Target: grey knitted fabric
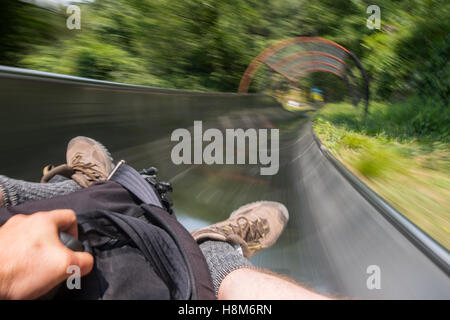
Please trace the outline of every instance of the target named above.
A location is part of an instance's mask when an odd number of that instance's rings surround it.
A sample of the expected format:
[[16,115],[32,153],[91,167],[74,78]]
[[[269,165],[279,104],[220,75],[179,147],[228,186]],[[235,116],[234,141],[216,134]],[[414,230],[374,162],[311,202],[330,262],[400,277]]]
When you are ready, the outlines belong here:
[[253,267],[250,261],[244,257],[241,253],[230,244],[226,242],[208,240],[199,245],[202,252],[207,262],[211,276],[216,296],[217,298],[219,287],[223,279],[231,272],[237,269],[245,267]]
[[4,196],[5,206],[13,206],[21,204],[28,201],[46,199],[71,193],[82,188],[74,180],[66,180],[60,179],[60,182],[56,182],[52,179],[52,183],[46,183],[46,184],[23,181],[10,178],[0,175],[0,188]]
[[49,183],[56,183],[70,180],[72,180],[68,178],[60,175],[55,175],[55,176],[51,178],[48,182]]

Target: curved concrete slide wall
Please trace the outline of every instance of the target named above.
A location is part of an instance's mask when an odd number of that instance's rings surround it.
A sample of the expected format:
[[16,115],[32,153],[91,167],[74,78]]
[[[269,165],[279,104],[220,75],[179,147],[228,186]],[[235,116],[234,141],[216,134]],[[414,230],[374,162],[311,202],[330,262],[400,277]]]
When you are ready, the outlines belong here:
[[[226,218],[232,210],[247,202],[264,199],[281,201],[289,208],[291,218],[287,228],[275,246],[253,257],[252,261],[256,264],[290,276],[316,290],[341,297],[372,299],[385,298],[450,298],[450,280],[442,265],[438,266],[402,233],[342,175],[323,153],[314,139],[310,123],[307,118],[285,111],[272,98],[259,95],[200,93],[123,85],[0,67],[0,169],[1,173],[15,177],[35,180],[39,178],[41,168],[48,163],[58,164],[64,162],[66,142],[73,136],[86,135],[102,141],[112,152],[115,159],[124,159],[139,169],[151,166],[158,166],[160,178],[173,182],[175,208],[178,216],[188,229],[200,227]],[[260,165],[173,165],[170,155],[175,142],[170,141],[170,135],[176,128],[186,128],[192,131],[194,120],[202,120],[204,128],[237,128],[280,129],[280,170],[275,176],[260,176]],[[367,289],[367,267],[377,265],[381,273],[381,289]]]

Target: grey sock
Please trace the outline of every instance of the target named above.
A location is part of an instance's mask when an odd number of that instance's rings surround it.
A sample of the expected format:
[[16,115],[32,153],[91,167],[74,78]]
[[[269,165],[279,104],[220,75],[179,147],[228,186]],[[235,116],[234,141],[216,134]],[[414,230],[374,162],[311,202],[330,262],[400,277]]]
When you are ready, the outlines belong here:
[[253,267],[250,261],[244,257],[241,253],[230,244],[226,242],[208,240],[199,245],[202,252],[207,262],[213,283],[216,296],[217,298],[219,287],[223,279],[231,272],[237,269],[245,267]]
[[82,188],[75,181],[71,180],[44,184],[36,183],[13,179],[0,175],[0,188],[4,197],[5,206],[14,206],[28,201],[46,199],[71,193]]
[[60,175],[55,175],[55,176],[51,178],[48,182],[49,183],[56,183],[70,180],[72,180],[68,178]]

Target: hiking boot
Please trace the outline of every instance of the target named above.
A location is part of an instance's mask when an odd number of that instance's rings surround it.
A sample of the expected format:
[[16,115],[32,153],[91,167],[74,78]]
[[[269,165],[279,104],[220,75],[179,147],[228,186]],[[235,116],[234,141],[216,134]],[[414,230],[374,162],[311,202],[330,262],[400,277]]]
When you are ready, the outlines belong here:
[[226,220],[204,228],[191,232],[191,234],[198,243],[208,240],[213,240],[229,242],[234,245],[240,245],[244,256],[248,258],[256,253],[273,245],[278,239],[286,225],[289,218],[288,211],[285,206],[278,202],[264,201],[260,201],[245,205],[231,213],[230,217]]
[[81,186],[86,188],[94,182],[106,180],[109,174],[114,167],[110,153],[102,144],[88,137],[79,136],[72,139],[69,143],[67,149],[66,158],[67,164],[61,165],[57,167],[50,166],[46,166],[43,171],[43,176],[40,183],[46,183],[53,177],[56,175],[60,175],[71,178]]
[[54,183],[60,182],[66,180],[67,177],[69,180],[74,173],[74,170],[66,164],[65,164],[54,167],[56,166],[52,165],[48,165],[44,167],[43,171],[43,175],[40,181],[40,183],[48,183],[51,179],[53,184]]

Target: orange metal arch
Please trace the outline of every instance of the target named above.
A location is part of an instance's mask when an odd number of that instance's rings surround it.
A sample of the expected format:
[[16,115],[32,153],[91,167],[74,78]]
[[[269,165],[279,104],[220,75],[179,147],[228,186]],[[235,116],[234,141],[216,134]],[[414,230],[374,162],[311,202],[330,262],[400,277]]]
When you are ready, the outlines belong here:
[[273,67],[272,66],[265,63],[264,63],[267,67],[278,74],[279,74],[286,79],[292,82],[296,82],[297,80],[293,78],[288,76],[281,72],[277,69]]
[[294,74],[297,70],[301,69],[306,66],[307,68],[308,66],[323,65],[329,67],[338,71],[342,73],[342,74],[345,73],[344,70],[341,69],[329,63],[323,62],[319,60],[311,60],[313,61],[301,62],[293,66],[290,70],[293,70]]
[[[343,74],[333,71],[329,69],[319,67],[316,67],[312,68],[306,69],[299,73],[298,75],[309,74],[309,73],[318,72],[326,72],[331,73],[337,76],[342,79],[345,78]],[[300,78],[298,77],[295,79],[297,80]]]
[[286,65],[295,60],[304,56],[324,56],[333,59],[342,64],[345,65],[345,63],[343,60],[336,57],[330,54],[319,51],[306,51],[304,52],[298,52],[290,55],[280,60],[273,65],[274,68],[278,69],[282,68],[282,66]]
[[[301,75],[310,73],[315,72],[326,72],[331,73],[339,77],[340,78],[345,79],[344,72],[340,73],[326,68],[319,67],[316,67],[312,68],[308,68],[301,71],[296,75]],[[278,70],[272,67],[271,65],[265,64],[266,66],[276,73],[279,74],[286,79],[293,83],[296,83],[299,79],[300,77],[295,78],[289,76],[282,73]],[[311,65],[314,66],[316,65]]]
[[299,37],[295,38],[291,38],[283,40],[267,48],[258,55],[250,64],[244,74],[240,82],[238,93],[246,93],[254,76],[263,63],[272,56],[281,50],[291,45],[298,43],[319,42],[328,44],[338,48],[343,51],[350,55],[352,54],[346,49],[340,45],[330,40],[325,39],[316,37]]

